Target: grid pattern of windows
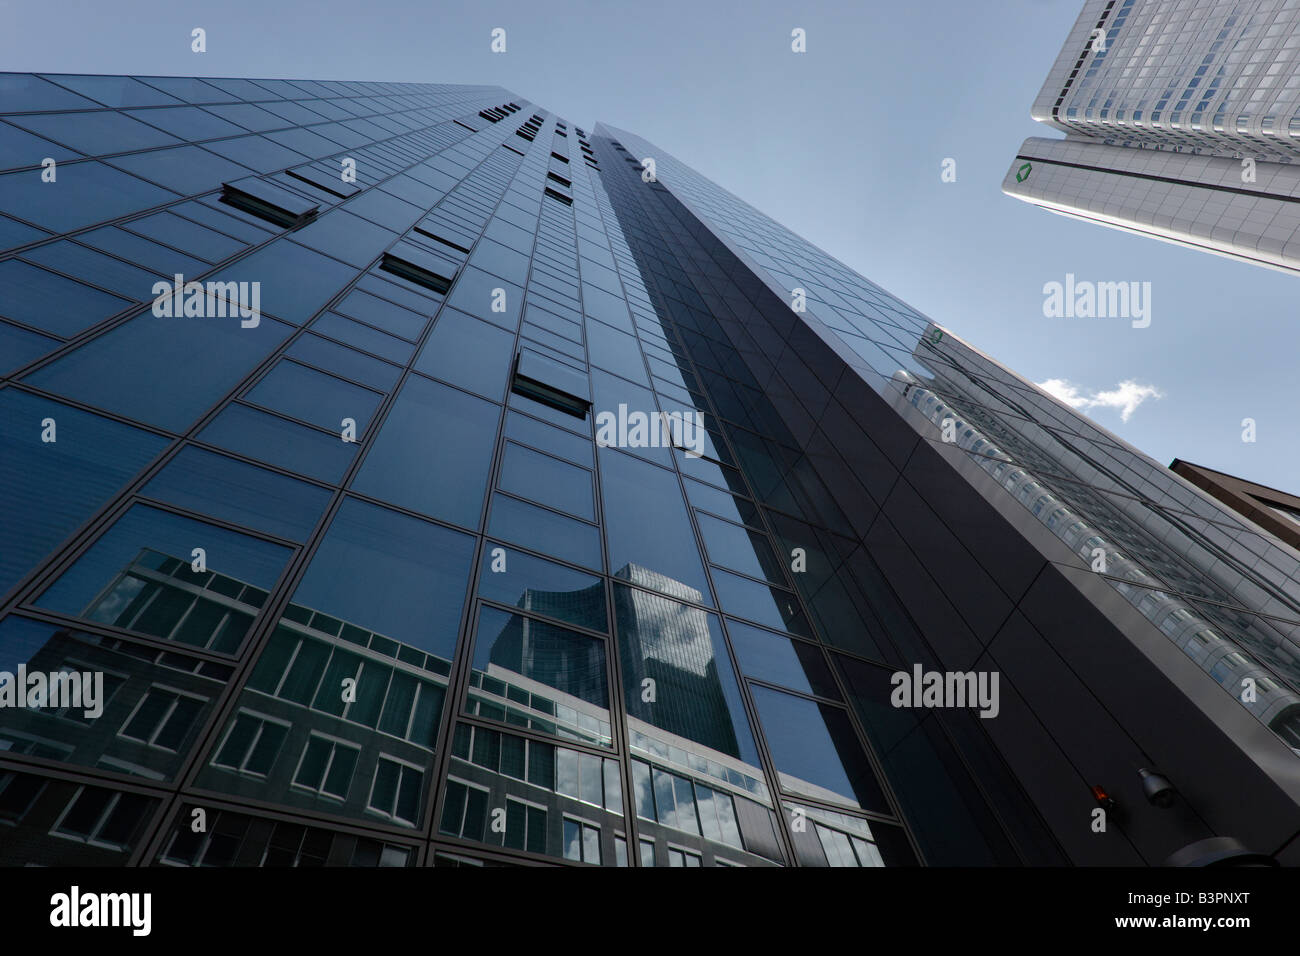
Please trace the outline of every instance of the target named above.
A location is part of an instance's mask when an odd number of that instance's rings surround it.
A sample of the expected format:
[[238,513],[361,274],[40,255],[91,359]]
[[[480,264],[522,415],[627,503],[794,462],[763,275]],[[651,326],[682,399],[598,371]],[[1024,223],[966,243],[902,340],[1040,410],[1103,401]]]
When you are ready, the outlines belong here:
[[[438,860],[678,866],[1056,862],[1067,858],[974,718],[890,709],[888,678],[947,634],[987,633],[1012,605],[983,570],[985,610],[956,609],[928,576],[922,595],[907,589],[887,527],[924,527],[923,508],[873,523],[912,448],[936,438],[917,386],[960,409],[972,458],[992,442],[1149,572],[1151,580],[1111,579],[1212,606],[1236,600],[1139,521],[1120,481],[1065,491],[1053,440],[1146,468],[1076,416],[941,335],[918,313],[636,137],[599,127],[592,136],[500,88],[253,80],[31,76],[0,79],[0,282],[17,291],[0,304],[0,335],[15,343],[0,393],[6,451],[0,535],[0,658],[56,670],[71,661],[119,675],[93,732],[67,714],[0,715],[0,825],[21,828],[0,850],[56,859],[74,837],[85,852],[169,865],[411,865]],[[1177,519],[1198,541],[1250,532],[1147,472],[1144,521]],[[38,770],[49,759],[97,772],[84,800]],[[627,152],[657,156],[661,183],[645,184]],[[785,290],[805,291],[809,310],[793,320]],[[47,153],[58,169],[47,196],[40,179]]]

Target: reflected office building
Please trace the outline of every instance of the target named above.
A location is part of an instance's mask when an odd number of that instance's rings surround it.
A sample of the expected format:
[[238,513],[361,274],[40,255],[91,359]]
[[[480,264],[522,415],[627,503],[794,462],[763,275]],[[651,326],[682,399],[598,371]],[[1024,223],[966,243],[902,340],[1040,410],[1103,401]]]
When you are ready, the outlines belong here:
[[[1300,777],[1299,553],[645,141],[604,125],[590,133],[503,88],[417,84],[3,74],[0,78],[0,432],[0,673],[89,674],[103,681],[97,714],[52,699],[0,708],[0,862],[9,865],[287,866],[915,866],[1291,862]],[[996,700],[895,701],[895,674],[995,675]],[[645,422],[701,414],[700,445],[651,440]],[[1147,800],[1152,772],[1177,790],[1171,807]],[[1092,829],[1100,792],[1115,803],[1105,833]],[[595,425],[601,413],[622,416],[616,440]]]

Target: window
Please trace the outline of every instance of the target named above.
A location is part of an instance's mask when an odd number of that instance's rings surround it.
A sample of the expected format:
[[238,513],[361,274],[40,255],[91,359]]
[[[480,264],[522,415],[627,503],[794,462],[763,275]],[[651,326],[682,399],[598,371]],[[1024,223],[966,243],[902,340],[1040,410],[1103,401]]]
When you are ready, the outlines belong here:
[[240,711],[236,716],[221,747],[212,761],[214,766],[264,778],[269,772],[288,732],[289,725],[248,711]]
[[45,787],[45,780],[36,776],[6,772],[0,772],[0,823],[14,824],[22,819]]
[[317,215],[320,206],[305,198],[257,177],[247,177],[233,182],[223,183],[220,201],[285,229],[301,225]]
[[355,420],[357,441],[361,440],[373,414],[383,398],[382,393],[353,384],[287,359],[282,359],[245,395],[248,401],[265,408],[339,434],[344,417]]
[[572,189],[572,184],[571,180],[565,178],[553,172],[548,172],[547,177],[548,179],[557,183],[568,189]]
[[286,170],[286,175],[326,191],[341,199],[345,199],[358,192],[360,188],[356,184],[344,181],[337,170],[326,170],[316,166],[304,166]]
[[313,332],[403,366],[408,362],[413,351],[413,345],[404,340],[334,312],[326,312],[313,322],[311,328]]
[[414,827],[418,825],[421,813],[421,795],[423,787],[423,770],[413,765],[382,754],[378,760],[368,805],[370,811],[397,823]]
[[447,782],[444,807],[439,832],[482,842],[487,818],[488,789],[449,777]]
[[402,643],[420,648],[448,661],[452,656],[475,545],[472,537],[369,503],[350,498],[343,502],[293,598],[296,605],[322,611],[342,621]]
[[605,590],[602,579],[513,549],[499,548],[490,542],[484,553],[479,580],[479,595],[503,604],[510,605],[604,633],[607,629],[607,615],[605,605]]
[[874,843],[815,823],[816,832],[828,862],[833,867],[883,867],[885,864],[878,849]]
[[444,308],[439,314],[437,321],[414,365],[416,370],[483,395],[496,401],[502,400],[509,375],[514,338],[511,333],[450,308]]
[[603,569],[600,533],[598,528],[500,493],[493,496],[488,527],[490,535],[597,570]]
[[[454,289],[446,301],[448,305],[513,332],[517,328],[524,291],[519,287],[475,268],[466,268],[459,276]],[[498,307],[503,311],[493,311]]]
[[513,848],[542,854],[546,853],[547,808],[542,805],[507,796],[506,801],[506,830],[504,836],[504,845]]
[[568,206],[572,206],[573,200],[567,196],[550,187],[546,187],[544,191],[545,195],[562,203]]
[[415,232],[434,240],[454,250],[463,254],[468,254],[470,249],[440,235],[435,234],[420,227],[420,226],[413,227]]
[[797,697],[765,687],[751,685],[756,707],[783,786],[790,791],[827,799],[837,796],[851,805],[873,810],[886,810],[883,795],[845,713],[838,708]]
[[[698,603],[711,604],[712,600],[678,480],[674,473],[609,447],[598,450],[610,564],[612,570],[639,583]],[[643,519],[646,514],[657,515],[653,523]]]
[[[224,867],[235,865],[280,866],[321,866],[344,858],[349,866],[408,866],[412,861],[411,850],[406,847],[280,821],[266,827],[253,825],[252,817],[225,810],[209,810],[209,825],[205,833],[194,833],[189,826],[194,806],[182,806],[165,849],[160,853],[159,861],[170,865]],[[352,850],[340,858],[337,851],[344,848]]]
[[357,444],[341,442],[337,434],[327,434],[242,404],[231,404],[199,434],[199,440],[323,481],[334,483],[341,479],[356,452]]
[[697,854],[670,846],[668,849],[669,861],[669,867],[702,867],[702,862],[701,857]]
[[527,349],[523,349],[517,354],[511,390],[516,394],[532,399],[584,420],[591,405],[589,388],[585,379],[585,375]]
[[173,753],[178,752],[205,701],[163,687],[155,686],[148,690],[119,732],[119,736],[140,741]]
[[113,295],[45,270],[18,259],[11,259],[0,265],[0,284],[5,290],[4,302],[0,302],[0,315],[10,319],[59,336],[70,337],[127,308],[131,303],[128,299]]
[[[385,253],[379,268],[443,295],[450,289],[454,276],[442,275],[423,265]],[[407,249],[412,249],[408,244]]]
[[[539,715],[529,724],[563,736],[608,746],[610,742],[606,651],[604,641],[542,621],[484,606],[480,609],[474,658],[475,676],[468,691],[468,709],[483,716],[523,723],[525,715]],[[581,798],[603,806],[599,759],[592,756],[594,776],[581,793]],[[537,600],[544,604],[564,600],[564,596],[541,593]]]
[[309,738],[293,780],[293,786],[342,801],[346,798],[359,753],[359,748],[348,743],[313,732]]
[[644,867],[652,867],[656,865],[655,841],[652,839],[645,839],[643,838],[639,840],[639,849],[641,865]]
[[726,625],[741,669],[747,675],[805,693],[833,699],[840,697],[821,650],[814,645],[794,640],[778,634],[729,619]]
[[141,490],[143,495],[191,509],[206,515],[298,541],[305,541],[315,527],[330,499],[328,491],[231,458],[187,445]]
[[312,334],[298,337],[284,354],[289,358],[295,358],[324,370],[355,381],[383,392],[389,392],[400,377],[401,369],[396,366],[347,348]]
[[599,865],[601,861],[600,828],[584,822],[565,817],[563,821],[563,854],[565,859]]
[[348,317],[412,342],[420,336],[427,323],[427,317],[437,305],[428,301],[429,308],[421,313],[389,301],[357,287],[335,306],[338,312]]
[[91,161],[65,165],[60,168],[56,189],[30,188],[30,172],[16,172],[0,175],[0,210],[15,217],[58,232],[65,232],[141,211],[178,199],[177,194],[115,169],[105,164]]
[[592,475],[590,471],[508,441],[505,447],[500,478],[500,489],[588,520],[595,520]]
[[121,849],[129,845],[151,802],[145,797],[135,794],[115,792],[100,788],[83,786],[79,788],[51,831],[53,834],[99,846]]
[[[289,558],[290,549],[221,528],[142,505],[134,505],[40,596],[38,603],[43,607],[156,637],[229,653],[237,649],[259,607]],[[194,571],[191,549],[202,542],[210,568]],[[231,597],[244,607],[232,606]]]
[[[165,319],[144,312],[25,377],[28,383],[140,421],[182,433],[286,338],[291,327],[263,316],[257,327],[242,328],[239,320]],[[157,401],[160,394],[169,396],[166,402]],[[150,383],[150,388],[140,388],[141,381]]]
[[367,220],[341,209],[336,209],[318,217],[293,235],[293,242],[330,255],[359,268],[369,266],[378,255],[396,239],[394,233]]
[[[54,546],[77,527],[166,446],[166,439],[50,400],[7,388],[0,396],[0,444],[4,449],[6,494],[0,504],[0,592],[8,589]],[[49,416],[57,421],[59,442],[43,444],[39,423]]]
[[690,780],[661,770],[657,768],[652,768],[653,791],[657,808],[659,822],[668,827],[696,835],[701,833],[693,788]]
[[409,376],[402,387],[353,485],[358,491],[430,516],[473,529],[478,525],[494,449],[500,406],[420,376]]

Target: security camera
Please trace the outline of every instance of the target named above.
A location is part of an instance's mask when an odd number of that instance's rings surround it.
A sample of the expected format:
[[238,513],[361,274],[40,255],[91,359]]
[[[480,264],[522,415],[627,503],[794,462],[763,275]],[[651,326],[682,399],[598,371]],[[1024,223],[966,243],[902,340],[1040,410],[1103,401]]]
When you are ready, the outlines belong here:
[[1157,772],[1143,767],[1139,772],[1142,779],[1143,792],[1149,802],[1156,807],[1163,809],[1169,809],[1175,802],[1177,793],[1171,782],[1164,776]]

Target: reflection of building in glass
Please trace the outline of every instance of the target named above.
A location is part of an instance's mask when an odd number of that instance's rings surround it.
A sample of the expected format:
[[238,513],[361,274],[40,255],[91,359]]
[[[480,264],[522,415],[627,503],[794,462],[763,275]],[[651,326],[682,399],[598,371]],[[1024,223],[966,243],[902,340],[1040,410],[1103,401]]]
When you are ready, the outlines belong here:
[[86,619],[205,649],[230,653],[238,648],[267,595],[264,590],[210,571],[194,572],[189,562],[144,548],[132,563],[115,578],[83,613]]
[[[700,865],[705,849],[681,844],[690,835],[717,846],[707,853],[740,866],[748,851],[767,861],[782,858],[768,808],[753,801],[770,802],[761,769],[737,759],[738,743],[721,684],[708,617],[703,610],[663,598],[664,593],[698,602],[700,592],[663,575],[629,564],[614,578],[654,589],[655,593],[634,588],[616,588],[616,614],[624,637],[623,668],[631,750],[641,758],[633,761],[632,784],[643,829],[678,845],[668,850],[667,865]],[[604,697],[605,652],[574,632],[528,616],[499,614],[486,634],[482,613],[479,641],[494,631],[487,669],[470,674],[470,713],[608,747],[608,713],[591,702]],[[545,769],[524,773],[530,784],[551,786],[549,750],[557,760],[553,790],[594,807],[615,808],[622,799],[608,777],[615,764],[562,748],[544,748]],[[461,836],[467,825],[477,833],[489,792],[473,785],[474,779],[486,784],[480,760],[511,739],[481,727],[468,735],[473,741],[494,740],[496,745],[462,746],[465,780],[453,783],[451,813],[462,815],[443,821]],[[601,585],[572,591],[524,590],[515,606],[564,620],[604,618],[605,587]],[[576,831],[567,819],[563,854],[574,860],[600,859],[601,823],[583,822]],[[540,841],[547,808],[528,804],[516,812],[525,832]],[[648,866],[656,853],[653,838],[639,848]],[[531,768],[540,744],[529,741],[524,750]],[[646,700],[646,679],[654,680],[653,701]],[[614,853],[626,854],[625,837],[618,837]]]
[[[614,590],[620,620],[626,621],[624,639],[624,690],[628,715],[722,753],[738,755],[738,743],[721,687],[707,615],[702,611],[659,598],[636,588]],[[618,579],[699,600],[698,593],[674,581],[672,590],[666,589],[663,576],[631,564],[615,574]],[[653,704],[645,699],[652,692]],[[650,576],[656,578],[652,584],[645,579]]]
[[1084,442],[1072,445],[1065,434],[1047,432],[1038,425],[1053,400],[1024,391],[1015,400],[1031,410],[1031,415],[995,414],[998,386],[967,371],[989,363],[950,333],[935,334],[937,328],[921,338],[914,355],[934,368],[934,379],[924,383],[904,370],[893,376],[902,389],[897,401],[919,410],[937,430],[950,429],[955,444],[1092,569],[1100,572],[1138,611],[1254,715],[1300,753],[1300,649],[1294,643],[1298,628],[1248,613],[1233,613],[1238,599],[1228,588],[1241,585],[1241,573],[1215,559],[1197,565],[1195,548],[1169,549],[1171,535],[1189,536],[1189,544],[1199,539],[1177,515],[1168,515],[1164,528],[1138,511],[1139,503],[1124,494],[1105,494],[1071,474],[1086,466]]

